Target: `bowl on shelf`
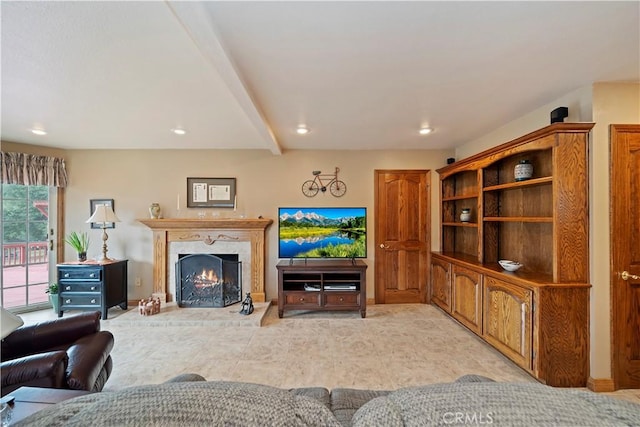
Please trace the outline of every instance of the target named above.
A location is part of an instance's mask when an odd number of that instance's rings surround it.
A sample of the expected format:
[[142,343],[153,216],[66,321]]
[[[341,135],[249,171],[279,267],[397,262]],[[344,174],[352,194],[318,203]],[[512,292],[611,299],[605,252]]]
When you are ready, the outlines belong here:
[[517,270],[523,265],[515,261],[509,260],[499,260],[498,262],[501,266],[505,270],[513,272]]

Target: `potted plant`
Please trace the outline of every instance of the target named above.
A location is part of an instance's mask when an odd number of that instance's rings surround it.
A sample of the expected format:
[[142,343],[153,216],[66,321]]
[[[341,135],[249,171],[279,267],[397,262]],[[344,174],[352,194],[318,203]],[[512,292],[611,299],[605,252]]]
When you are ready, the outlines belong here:
[[59,300],[58,296],[59,292],[59,287],[57,283],[50,283],[45,290],[45,292],[49,294],[49,300],[55,312],[58,313],[59,309]]
[[89,245],[90,240],[87,233],[85,232],[80,233],[73,231],[65,238],[65,242],[69,244],[77,252],[79,261],[86,261],[87,257],[87,252]]

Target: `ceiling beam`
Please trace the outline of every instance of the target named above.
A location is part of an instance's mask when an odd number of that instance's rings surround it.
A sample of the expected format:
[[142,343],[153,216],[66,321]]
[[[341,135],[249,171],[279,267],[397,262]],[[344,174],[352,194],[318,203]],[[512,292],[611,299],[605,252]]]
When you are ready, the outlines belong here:
[[208,62],[212,64],[228,87],[230,91],[236,99],[250,121],[264,141],[266,147],[274,154],[283,154],[280,145],[255,101],[249,92],[241,77],[221,42],[209,17],[209,13],[202,2],[167,1],[165,2]]

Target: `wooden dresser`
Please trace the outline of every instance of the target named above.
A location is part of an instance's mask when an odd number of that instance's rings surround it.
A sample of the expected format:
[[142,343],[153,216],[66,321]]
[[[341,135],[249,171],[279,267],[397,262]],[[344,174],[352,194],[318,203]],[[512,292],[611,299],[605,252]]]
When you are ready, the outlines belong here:
[[116,260],[98,263],[89,261],[85,262],[74,262],[58,264],[57,269],[59,292],[59,306],[58,317],[62,317],[65,310],[101,310],[102,318],[107,320],[108,308],[118,305],[123,309],[127,309],[127,266],[128,260]]

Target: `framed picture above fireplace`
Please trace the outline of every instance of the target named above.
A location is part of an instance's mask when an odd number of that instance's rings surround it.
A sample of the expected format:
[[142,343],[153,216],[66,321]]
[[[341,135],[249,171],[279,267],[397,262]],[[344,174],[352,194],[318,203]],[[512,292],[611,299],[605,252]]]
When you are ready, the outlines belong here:
[[236,206],[236,178],[205,178],[187,177],[187,208],[232,208]]

